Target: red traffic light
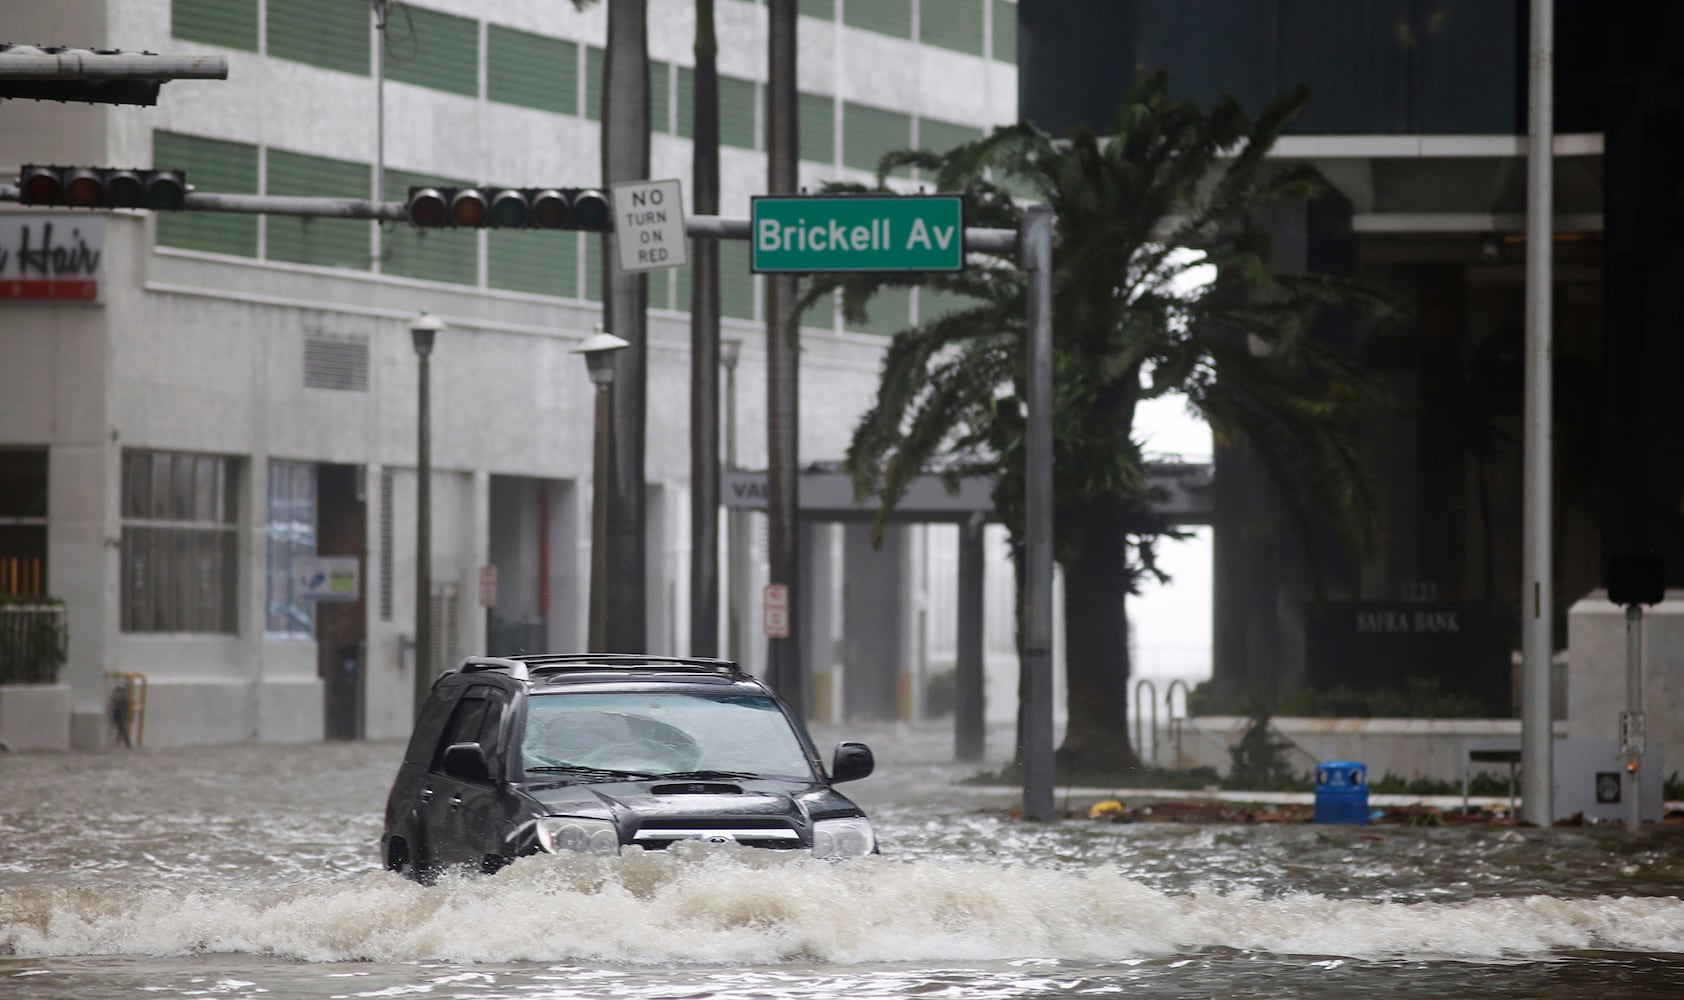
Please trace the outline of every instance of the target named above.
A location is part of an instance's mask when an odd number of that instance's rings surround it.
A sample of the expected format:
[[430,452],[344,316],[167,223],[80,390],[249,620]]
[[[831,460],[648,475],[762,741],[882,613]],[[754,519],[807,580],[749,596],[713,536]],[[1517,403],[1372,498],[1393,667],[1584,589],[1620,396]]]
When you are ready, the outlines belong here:
[[409,191],[407,211],[411,221],[416,226],[426,228],[445,226],[449,223],[448,202],[444,190],[432,187],[412,187]]
[[62,184],[59,172],[55,167],[27,166],[20,171],[19,182],[21,204],[57,204],[62,190]]
[[22,204],[93,208],[146,208],[168,210],[181,208],[188,189],[183,171],[122,168],[66,167],[27,165],[19,173],[19,200]]

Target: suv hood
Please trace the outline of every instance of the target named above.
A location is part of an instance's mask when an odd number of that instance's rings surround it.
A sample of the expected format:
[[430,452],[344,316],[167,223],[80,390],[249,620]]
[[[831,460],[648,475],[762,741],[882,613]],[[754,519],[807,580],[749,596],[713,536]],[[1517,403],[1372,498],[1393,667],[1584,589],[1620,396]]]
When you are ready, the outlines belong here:
[[804,831],[812,819],[860,814],[860,810],[849,800],[823,783],[773,779],[750,779],[741,781],[692,781],[646,780],[587,783],[538,788],[529,792],[550,814],[592,816],[612,820],[623,829],[637,829],[652,825],[703,824],[719,820],[781,822],[798,831]]

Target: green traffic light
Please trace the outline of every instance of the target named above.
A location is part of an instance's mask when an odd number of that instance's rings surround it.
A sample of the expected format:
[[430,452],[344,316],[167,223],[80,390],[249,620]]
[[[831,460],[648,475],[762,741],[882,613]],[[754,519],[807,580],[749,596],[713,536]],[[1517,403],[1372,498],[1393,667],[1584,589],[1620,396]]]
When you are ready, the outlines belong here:
[[493,193],[490,206],[490,224],[494,227],[514,228],[525,225],[529,214],[529,210],[525,195],[517,189],[501,189]]

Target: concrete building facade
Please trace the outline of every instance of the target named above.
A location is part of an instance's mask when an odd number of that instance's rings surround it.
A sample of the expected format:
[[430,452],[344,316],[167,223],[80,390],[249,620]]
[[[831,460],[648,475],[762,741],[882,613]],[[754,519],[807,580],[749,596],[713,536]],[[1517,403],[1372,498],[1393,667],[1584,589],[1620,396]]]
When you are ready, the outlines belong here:
[[[0,510],[0,556],[66,604],[70,656],[60,678],[71,746],[109,745],[112,674],[144,676],[146,745],[397,737],[409,731],[413,670],[418,365],[408,328],[422,309],[447,322],[431,358],[434,670],[472,651],[583,647],[590,525],[592,391],[574,348],[601,320],[601,246],[586,233],[420,232],[403,225],[208,213],[76,212],[7,206],[0,213],[0,317],[0,483],[46,496],[42,509]],[[381,29],[368,4],[347,0],[67,0],[0,11],[0,39],[227,57],[228,80],[169,82],[155,109],[9,101],[0,106],[0,178],[29,163],[180,167],[198,191],[400,199],[410,184],[445,181],[586,186],[598,183],[604,5],[454,0],[393,4]],[[802,183],[865,177],[883,151],[917,145],[942,148],[1016,118],[1016,4],[999,0],[815,0],[799,6]],[[676,270],[650,277],[647,467],[650,651],[687,651],[689,274]],[[802,330],[802,460],[838,458],[873,391],[885,337],[920,315],[916,295],[882,301],[862,328],[817,309]],[[722,214],[743,216],[764,182],[766,7],[720,0]],[[652,177],[689,179],[693,4],[651,2]],[[723,335],[744,341],[735,408],[741,465],[764,465],[764,305],[743,244],[722,245]],[[815,602],[814,670],[835,672],[822,717],[841,711],[844,658],[926,662],[948,629],[918,630],[916,610],[877,647],[845,626],[842,564],[808,559],[830,599]],[[808,525],[810,544],[922,606],[923,554],[950,543],[919,527],[885,553],[856,553],[858,526]],[[329,568],[333,557],[356,567],[352,600],[316,598],[302,571]],[[992,643],[1010,660],[1009,588],[991,601]],[[918,697],[893,690],[856,707],[862,715],[916,711]],[[64,273],[28,274],[25,260],[50,239]],[[733,652],[753,668],[763,654],[754,641]],[[1010,718],[1010,700],[993,698],[989,715]]]

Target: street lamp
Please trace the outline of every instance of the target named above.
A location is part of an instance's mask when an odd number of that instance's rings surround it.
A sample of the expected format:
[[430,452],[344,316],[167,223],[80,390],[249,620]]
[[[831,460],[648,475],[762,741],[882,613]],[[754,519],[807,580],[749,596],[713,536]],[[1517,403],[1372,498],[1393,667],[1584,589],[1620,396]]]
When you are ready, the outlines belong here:
[[432,638],[431,573],[430,432],[429,360],[438,332],[446,328],[445,322],[423,310],[410,323],[413,346],[418,359],[418,450],[414,705],[414,712],[419,715],[428,697],[434,677]]
[[[746,591],[747,553],[746,512],[733,508],[728,512],[726,541],[728,586],[727,599],[727,647],[731,657],[741,660],[746,652],[746,628],[741,619],[742,606],[740,595]],[[719,345],[719,360],[725,371],[724,465],[728,471],[738,468],[736,417],[736,368],[741,356],[742,341],[738,338],[722,338]]]
[[612,393],[614,376],[614,353],[629,346],[629,342],[605,331],[598,324],[593,334],[574,349],[574,353],[582,355],[595,389],[591,562],[588,634],[588,648],[592,651],[606,651],[608,615],[608,497],[614,472],[613,447]]

